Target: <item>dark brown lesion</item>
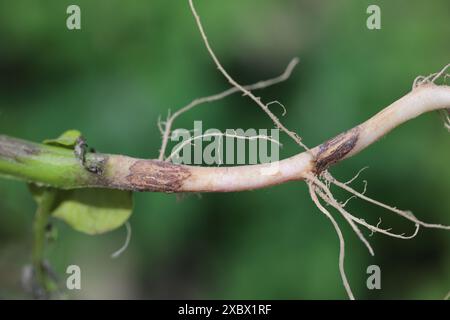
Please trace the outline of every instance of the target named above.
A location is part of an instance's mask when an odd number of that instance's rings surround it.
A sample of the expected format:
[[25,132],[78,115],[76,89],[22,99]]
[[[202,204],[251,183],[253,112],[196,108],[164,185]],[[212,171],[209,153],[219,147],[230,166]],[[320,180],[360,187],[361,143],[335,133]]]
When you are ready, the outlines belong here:
[[344,158],[355,146],[358,140],[359,136],[359,127],[355,127],[325,142],[319,146],[319,150],[315,158],[315,173],[319,174]]
[[155,160],[138,160],[129,169],[130,174],[126,178],[127,182],[129,182],[135,191],[173,192],[180,191],[184,181],[191,176],[190,170],[186,167],[181,165],[177,165],[167,162]]
[[103,154],[93,153],[88,153],[81,164],[87,171],[98,176],[102,176],[105,170],[106,165],[108,160],[108,156]]

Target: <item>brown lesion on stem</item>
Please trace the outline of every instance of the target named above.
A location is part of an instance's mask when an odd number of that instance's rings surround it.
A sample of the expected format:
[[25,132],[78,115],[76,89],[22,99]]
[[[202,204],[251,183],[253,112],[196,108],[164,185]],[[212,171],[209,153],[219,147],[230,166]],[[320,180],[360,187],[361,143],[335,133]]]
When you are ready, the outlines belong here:
[[319,150],[316,156],[314,162],[315,168],[314,172],[318,175],[328,168],[332,165],[338,162],[351,152],[355,146],[358,140],[360,130],[358,126],[354,128],[342,133],[335,137],[325,142],[319,146]]
[[180,190],[185,180],[191,176],[190,170],[186,166],[172,164],[167,162],[156,160],[137,160],[129,169],[129,175],[125,176],[127,181],[132,187],[136,191],[174,192],[176,192]]

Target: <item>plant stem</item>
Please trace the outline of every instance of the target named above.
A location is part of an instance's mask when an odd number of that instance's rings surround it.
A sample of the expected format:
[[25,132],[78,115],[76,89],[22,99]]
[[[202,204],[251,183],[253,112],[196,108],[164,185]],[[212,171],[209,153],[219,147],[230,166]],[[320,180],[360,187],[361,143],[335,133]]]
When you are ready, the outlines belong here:
[[444,110],[450,106],[450,86],[427,84],[416,88],[365,122],[309,150],[289,158],[272,163],[227,167],[210,167],[179,165],[156,160],[137,159],[125,156],[95,153],[86,154],[85,163],[81,163],[72,150],[63,148],[34,143],[5,136],[0,136],[0,175],[62,189],[86,188],[93,187],[139,191],[162,192],[230,192],[256,189],[279,184],[293,180],[304,180],[312,174],[319,174],[331,166],[358,153],[374,143],[380,138],[398,126],[426,112],[437,110]]
[[32,262],[34,274],[34,279],[38,287],[38,292],[35,292],[36,297],[45,296],[53,290],[53,281],[48,276],[46,268],[44,264],[44,252],[46,239],[45,238],[46,228],[51,212],[52,207],[55,201],[56,194],[56,190],[51,188],[45,188],[37,201],[38,205],[34,219],[33,228]]

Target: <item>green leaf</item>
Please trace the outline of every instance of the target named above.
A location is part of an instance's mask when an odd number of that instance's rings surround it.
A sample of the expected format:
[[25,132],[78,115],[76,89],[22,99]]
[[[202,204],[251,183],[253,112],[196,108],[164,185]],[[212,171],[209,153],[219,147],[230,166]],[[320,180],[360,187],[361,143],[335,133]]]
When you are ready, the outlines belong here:
[[[101,234],[116,229],[125,223],[129,218],[132,212],[132,193],[128,191],[105,189],[87,188],[85,189],[63,190],[53,189],[56,193],[56,200],[50,210],[52,216],[60,219],[64,221],[76,230],[88,234]],[[76,150],[77,145],[82,137],[81,133],[77,130],[68,130],[55,139],[49,139],[44,141],[45,144]],[[43,200],[45,188],[34,184],[30,184],[29,188],[35,200],[39,205]]]
[[68,130],[55,139],[48,139],[43,141],[44,144],[63,147],[67,148],[72,149],[74,148],[76,144],[78,139],[82,137],[81,132],[77,130]]
[[[76,230],[91,235],[104,233],[115,229],[123,225],[129,218],[132,212],[132,193],[128,191],[115,190],[109,189],[85,188],[87,189],[61,190],[54,189],[57,193],[55,203],[51,209],[51,215],[64,221]],[[45,187],[40,187],[30,183],[29,188],[35,200],[38,204],[42,202]]]
[[74,190],[60,190],[58,196],[60,201],[53,211],[52,215],[64,221],[76,230],[91,235],[104,233],[115,229],[124,224],[129,218],[132,212],[132,193],[127,191],[104,189],[76,189]]

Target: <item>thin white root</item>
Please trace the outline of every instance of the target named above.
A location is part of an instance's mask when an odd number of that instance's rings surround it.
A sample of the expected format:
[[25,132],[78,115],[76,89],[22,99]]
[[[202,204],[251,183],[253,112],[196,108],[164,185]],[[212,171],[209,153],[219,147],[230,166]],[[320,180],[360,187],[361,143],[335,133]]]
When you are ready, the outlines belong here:
[[125,244],[124,242],[123,246],[113,253],[111,254],[111,258],[113,258],[114,259],[119,257],[128,247],[131,239],[132,231],[130,223],[127,221],[125,224],[127,234],[126,235]]
[[330,172],[324,172],[323,176],[330,182],[335,185],[351,193],[359,198],[386,209],[399,215],[417,224],[427,228],[436,228],[441,229],[450,230],[450,226],[443,225],[439,224],[434,224],[426,223],[416,218],[411,212],[407,211],[400,210],[394,207],[390,206],[368,197],[345,184],[337,180],[328,173]]
[[266,104],[262,103],[260,98],[255,96],[252,92],[244,87],[234,80],[224,68],[214,52],[208,40],[199,16],[193,4],[193,0],[189,0],[189,4],[197,25],[202,38],[206,48],[211,57],[219,70],[232,86],[238,88],[245,96],[249,96],[269,117],[275,124],[277,128],[278,128],[284,132],[290,137],[298,144],[306,150],[310,150],[307,146],[301,142],[301,138],[294,132],[287,129],[273,113],[271,112]]
[[[333,178],[327,171],[323,172],[321,176],[324,180],[324,183],[314,175],[308,175],[306,181],[308,185],[310,194],[313,201],[320,211],[326,215],[331,220],[340,240],[340,250],[339,267],[342,280],[350,299],[354,299],[348,281],[346,277],[344,268],[345,246],[343,235],[337,223],[328,210],[324,208],[318,199],[317,195],[327,204],[335,208],[350,225],[355,233],[367,248],[369,252],[373,257],[374,251],[369,242],[358,227],[357,224],[365,227],[371,231],[370,237],[375,232],[381,233],[391,237],[402,239],[410,239],[415,237],[418,233],[421,224],[418,222],[415,223],[415,230],[413,234],[409,236],[405,236],[404,234],[397,234],[390,232],[390,229],[383,229],[380,227],[381,221],[381,217],[376,226],[369,224],[364,220],[356,217],[343,208],[348,201],[348,200],[343,204],[336,200],[330,190],[330,184],[332,183],[340,187],[345,186],[348,188],[347,184],[355,180],[362,170],[360,170],[357,175],[346,183],[342,183]],[[412,217],[418,221],[413,215],[402,212],[402,216],[407,215],[408,219]],[[387,206],[388,208],[400,211],[400,210]],[[367,184],[365,184],[364,193],[366,189]],[[357,196],[355,193],[353,196]],[[364,194],[358,193],[360,195]]]
[[448,109],[439,111],[443,119],[445,129],[446,128],[449,132],[450,130],[450,108]]
[[446,71],[450,66],[450,64],[447,64],[445,67],[432,78],[431,82],[435,83],[436,80],[440,78],[440,77],[444,75],[444,77],[445,77],[449,75],[445,73]]
[[356,234],[363,243],[367,248],[371,256],[375,255],[374,251],[371,245],[367,239],[365,237],[362,232],[353,220],[354,220],[354,217],[350,214],[347,211],[338,209],[339,207],[340,206],[335,206],[330,200],[323,192],[318,189],[317,188],[316,193],[326,202],[324,203],[330,204],[339,211],[344,218],[350,225]]
[[[194,100],[171,115],[169,114],[166,121],[164,123],[164,131],[159,120],[158,123],[162,136],[162,143],[158,159],[162,161],[164,160],[166,149],[174,121],[182,114],[202,104],[218,101],[227,97],[240,91],[237,87],[232,87],[222,92],[209,96],[198,98]],[[299,58],[293,58],[288,65],[282,74],[274,78],[266,80],[260,81],[256,83],[244,86],[245,89],[250,90],[260,90],[285,81],[290,77],[294,69],[299,62]],[[284,105],[283,107],[285,111]]]
[[[343,216],[348,218],[365,227],[371,231],[381,233],[391,237],[402,239],[410,239],[414,238],[417,234],[419,230],[420,226],[419,224],[415,224],[416,228],[413,234],[409,236],[405,236],[404,234],[397,234],[390,232],[390,229],[382,229],[377,226],[374,226],[368,223],[364,220],[356,217],[351,214],[347,211],[333,198],[328,195],[318,193],[319,195],[323,195],[323,199],[332,206],[340,212]],[[357,235],[361,238],[359,234]]]
[[272,101],[266,104],[267,108],[268,107],[273,104],[276,104],[280,106],[283,110],[282,116],[285,116],[287,112],[286,108],[285,107],[281,102],[277,101]]
[[369,168],[370,167],[366,166],[364,167],[358,171],[356,175],[346,182],[345,183],[346,185],[350,184],[359,177],[360,174],[365,170]]
[[[380,225],[382,221],[382,220],[380,217],[379,220],[376,226],[378,228]],[[372,237],[374,235],[374,231],[371,231],[370,235],[368,236]]]
[[345,272],[345,241],[341,230],[339,226],[328,210],[324,208],[318,199],[315,192],[315,188],[313,182],[309,181],[308,184],[310,195],[313,201],[319,210],[330,220],[333,225],[338,236],[340,245],[339,256],[339,268],[342,281],[345,289],[350,300],[354,300],[355,298],[353,294],[347,278]]
[[[378,228],[378,225],[374,226],[368,223],[364,220],[354,216],[344,209],[343,205],[338,202],[333,196],[329,189],[324,187],[326,186],[320,182],[322,181],[318,180],[316,183],[320,185],[321,189],[325,192],[324,199],[327,203],[331,205],[341,213],[344,217],[348,217],[352,220],[368,229],[373,232],[378,232],[387,235],[391,237],[402,239],[410,239],[414,238],[417,234],[419,230],[419,224],[415,224],[416,228],[413,234],[409,236],[405,236],[404,234],[399,234],[391,233],[389,229],[384,229]],[[359,234],[357,235],[361,238]]]
[[161,117],[159,116],[158,115],[157,125],[159,130],[162,135],[164,134],[163,124],[164,126],[165,124],[165,122],[161,121]]
[[346,207],[346,206],[350,200],[357,198],[357,197],[353,195],[351,196],[343,203],[342,202],[342,207]]
[[416,77],[413,82],[412,89],[415,89],[416,88],[424,82],[422,81],[426,78],[425,77],[420,75]]
[[427,76],[421,76],[421,75],[416,77],[413,83],[412,89],[414,89],[422,85],[429,84],[435,84],[435,83],[438,79],[442,77],[444,78],[444,83],[446,80],[446,78],[450,76],[450,74],[446,73],[447,69],[450,68],[450,64],[448,64],[438,72],[437,73],[433,73]]
[[370,254],[374,257],[374,251],[372,247],[361,231],[358,227],[354,222],[354,217],[345,210],[339,210],[342,205],[338,204],[338,201],[333,201],[338,205],[336,206],[332,201],[333,197],[330,191],[328,186],[321,182],[320,180],[313,176],[308,179],[313,182],[315,187],[315,191],[326,203],[335,207],[338,211],[350,225],[356,234],[367,248]]
[[[358,198],[354,195],[350,196],[342,205],[342,207],[345,207],[348,203],[351,200],[355,198]],[[367,180],[363,180],[364,185],[363,192],[362,190],[361,194],[365,194],[365,193],[367,190]]]

